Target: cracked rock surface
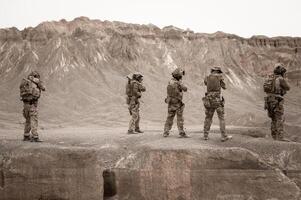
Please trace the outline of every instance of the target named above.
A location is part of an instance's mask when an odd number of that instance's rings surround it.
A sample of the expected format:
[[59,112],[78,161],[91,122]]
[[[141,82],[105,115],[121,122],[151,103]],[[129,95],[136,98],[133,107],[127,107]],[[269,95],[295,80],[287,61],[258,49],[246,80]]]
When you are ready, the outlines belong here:
[[44,130],[43,135],[44,142],[39,144],[27,142],[22,142],[20,134],[15,131],[0,131],[0,200],[11,200],[20,199],[25,200],[42,199],[55,200],[59,199],[70,200],[98,199],[115,200],[119,199],[140,200],[148,199],[169,200],[179,199],[188,200],[216,199],[269,200],[273,199],[284,200],[300,200],[300,169],[301,163],[300,156],[301,144],[293,142],[289,143],[272,141],[271,138],[254,137],[253,131],[250,137],[244,129],[227,130],[234,136],[233,140],[224,143],[220,142],[220,135],[216,133],[210,134],[210,141],[201,140],[201,133],[191,128],[189,133],[191,137],[186,139],[180,139],[175,131],[169,138],[163,138],[159,130],[153,127],[151,131],[146,130],[144,134],[127,135],[123,129],[91,129],[87,128]]

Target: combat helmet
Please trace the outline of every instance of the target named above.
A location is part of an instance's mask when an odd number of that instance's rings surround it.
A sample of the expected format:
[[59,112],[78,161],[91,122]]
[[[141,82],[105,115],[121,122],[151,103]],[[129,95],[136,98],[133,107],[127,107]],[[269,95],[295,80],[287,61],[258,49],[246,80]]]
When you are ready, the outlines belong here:
[[221,67],[212,67],[211,69],[211,73],[214,72],[223,73],[221,69]]
[[179,79],[183,76],[185,75],[185,71],[181,68],[177,68],[172,72],[172,76],[177,79]]
[[132,79],[137,80],[138,80],[144,76],[139,72],[134,72],[132,75]]
[[287,71],[283,64],[284,63],[277,63],[275,66],[274,70],[274,74],[277,75],[283,75]]
[[31,76],[35,78],[40,78],[40,74],[35,70],[31,72],[28,76],[29,78]]

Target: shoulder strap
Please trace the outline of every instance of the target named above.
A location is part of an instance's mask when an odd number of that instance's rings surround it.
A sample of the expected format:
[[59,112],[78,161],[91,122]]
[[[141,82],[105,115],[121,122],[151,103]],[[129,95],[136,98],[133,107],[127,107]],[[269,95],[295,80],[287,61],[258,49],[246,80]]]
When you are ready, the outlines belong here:
[[25,80],[35,84],[37,87],[38,85],[38,83],[37,83],[32,80],[27,78],[22,78]]

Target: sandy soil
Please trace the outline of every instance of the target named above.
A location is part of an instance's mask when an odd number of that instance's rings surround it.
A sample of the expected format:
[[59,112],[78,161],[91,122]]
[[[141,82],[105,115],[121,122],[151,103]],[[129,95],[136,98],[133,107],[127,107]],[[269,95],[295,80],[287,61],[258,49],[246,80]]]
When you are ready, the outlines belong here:
[[[179,138],[176,128],[173,128],[169,137],[164,139],[162,136],[162,129],[158,126],[148,125],[142,134],[127,135],[127,127],[111,128],[101,128],[96,126],[82,127],[66,127],[62,128],[52,127],[43,128],[40,131],[40,137],[45,142],[42,144],[52,144],[68,146],[83,146],[98,147],[102,145],[107,145],[114,146],[115,142],[120,145],[125,144],[128,142],[135,142],[135,146],[141,145],[149,143],[154,143],[159,145],[161,141],[168,142],[183,143],[183,141],[191,141],[189,142],[199,141],[196,143],[219,143],[219,139],[220,135],[217,126],[213,126],[210,135],[210,140],[206,142],[202,140],[203,133],[202,132],[202,126],[192,126],[186,127],[186,131],[190,138],[184,139]],[[262,128],[230,126],[227,128],[229,134],[240,135],[240,139],[244,136],[252,138],[262,137],[260,138],[268,137],[268,130]],[[0,139],[12,142],[20,142],[23,138],[23,131],[20,124],[20,129],[10,128],[12,129],[0,129]],[[234,141],[236,141],[236,137],[234,137]]]

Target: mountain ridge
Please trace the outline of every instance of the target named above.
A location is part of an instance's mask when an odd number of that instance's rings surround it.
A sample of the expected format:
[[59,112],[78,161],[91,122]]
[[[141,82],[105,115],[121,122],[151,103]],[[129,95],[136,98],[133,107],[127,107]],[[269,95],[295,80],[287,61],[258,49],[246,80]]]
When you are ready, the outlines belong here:
[[[132,29],[139,28],[147,28],[150,30],[154,30],[158,32],[163,32],[174,31],[182,33],[183,37],[187,37],[191,39],[195,39],[204,36],[216,38],[227,38],[231,39],[235,38],[247,42],[251,45],[265,45],[278,46],[301,47],[301,37],[281,36],[270,37],[263,35],[254,35],[249,38],[242,37],[235,34],[226,33],[221,31],[217,31],[214,33],[201,33],[195,32],[187,28],[186,30],[176,27],[171,25],[163,27],[162,29],[155,25],[151,24],[146,25],[144,24],[126,23],[118,21],[113,21],[111,22],[107,20],[103,21],[96,19],[91,19],[81,16],[83,17],[78,17],[71,21],[68,21],[64,19],[57,21],[56,20],[43,22],[34,27],[27,27],[22,30],[17,29],[16,27],[6,28],[1,28],[0,32],[7,31],[13,33],[8,33],[8,37],[0,39],[10,39],[9,35],[15,35],[19,40],[20,32],[23,39],[27,39],[27,32],[34,31],[43,31],[48,32],[55,31],[59,34],[63,34],[74,30],[83,24],[89,25],[93,25],[115,27],[121,28],[125,26],[128,27],[130,26]],[[139,36],[146,37],[149,35],[145,34]]]

